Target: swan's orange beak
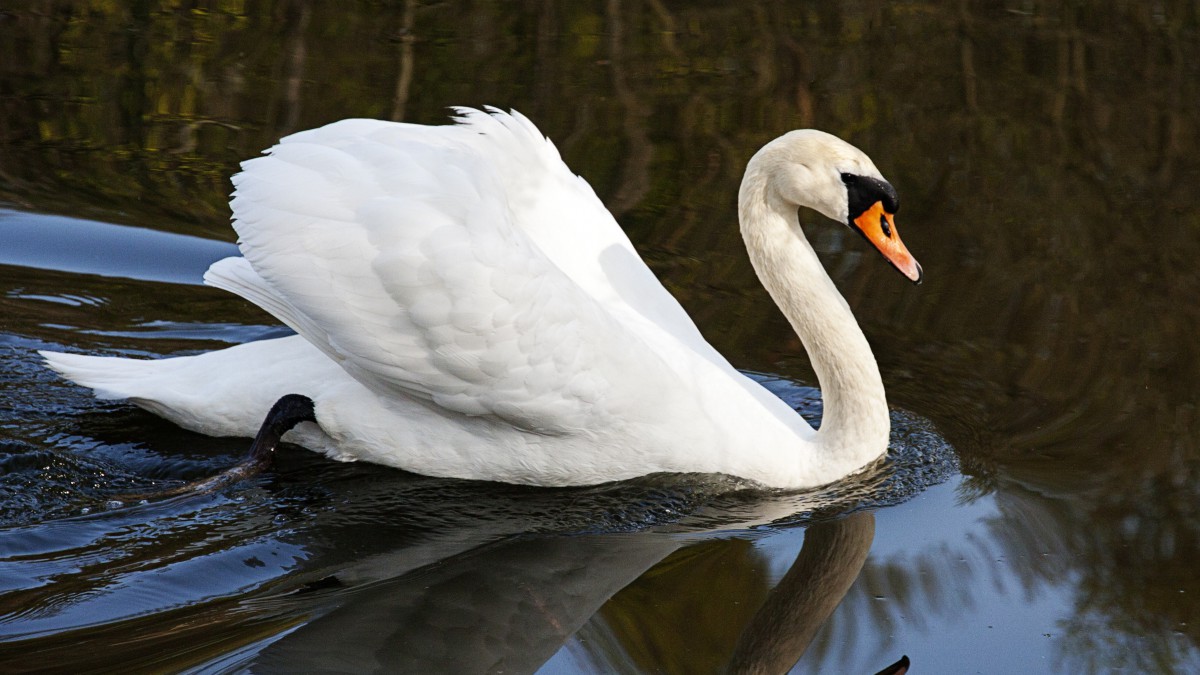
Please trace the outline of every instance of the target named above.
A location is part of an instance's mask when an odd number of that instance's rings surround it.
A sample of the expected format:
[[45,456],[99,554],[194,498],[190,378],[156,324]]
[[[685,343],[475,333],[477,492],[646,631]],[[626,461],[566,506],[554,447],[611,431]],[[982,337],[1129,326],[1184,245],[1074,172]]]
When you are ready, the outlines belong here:
[[871,244],[902,273],[917,285],[922,282],[922,269],[900,238],[894,222],[894,215],[886,212],[881,201],[878,201],[853,220],[853,223]]

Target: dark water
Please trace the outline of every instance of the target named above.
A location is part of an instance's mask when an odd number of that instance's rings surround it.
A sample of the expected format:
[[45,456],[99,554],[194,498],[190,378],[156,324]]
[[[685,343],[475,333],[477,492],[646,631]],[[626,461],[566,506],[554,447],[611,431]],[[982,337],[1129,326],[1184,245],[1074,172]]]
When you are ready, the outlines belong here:
[[[1200,667],[1200,423],[1198,419],[1200,299],[1200,10],[1192,3],[716,3],[696,5],[611,0],[605,3],[73,3],[32,1],[0,12],[0,671],[714,672],[727,668],[870,674],[908,654],[916,672],[1193,672]],[[340,464],[291,448],[270,473],[218,493],[147,504],[111,504],[114,496],[206,476],[235,461],[247,443],[192,435],[121,403],[99,402],[39,367],[36,348],[143,356],[186,354],[285,333],[272,319],[234,297],[196,284],[208,263],[233,251],[226,202],[235,166],[287,133],[353,115],[438,123],[454,104],[512,106],[534,119],[612,209],[646,259],[721,351],[812,418],[821,412],[804,352],[755,280],[735,229],[735,194],[745,160],[764,142],[793,127],[818,126],[862,146],[901,193],[904,238],[925,269],[925,284],[913,288],[850,233],[811,216],[809,232],[876,350],[894,412],[891,456],[865,475],[808,495],[761,494],[699,476],[657,477],[581,490],[543,490],[424,478],[378,467]]]

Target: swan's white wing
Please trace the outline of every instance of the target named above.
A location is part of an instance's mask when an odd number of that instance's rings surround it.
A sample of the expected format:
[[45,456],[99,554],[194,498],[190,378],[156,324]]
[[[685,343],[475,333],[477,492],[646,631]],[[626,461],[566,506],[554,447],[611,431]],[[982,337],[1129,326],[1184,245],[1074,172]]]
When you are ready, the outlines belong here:
[[487,151],[480,151],[480,129],[464,126],[430,127],[352,120],[288,137],[263,157],[246,162],[235,180],[234,222],[249,269],[230,263],[213,268],[219,284],[251,298],[285,321],[371,388],[407,393],[459,414],[495,416],[521,428],[550,434],[589,428],[611,416],[635,418],[672,378],[667,366],[606,308],[553,262],[517,223],[506,182],[511,182]]
[[690,317],[644,263],[626,235],[587,182],[572,172],[563,162],[555,146],[527,118],[516,112],[507,113],[491,108],[489,113],[458,107],[460,126],[440,128],[451,133],[468,133],[474,147],[499,169],[498,176],[517,224],[558,267],[604,307],[627,321],[647,321],[674,337],[684,347],[724,364],[724,360],[703,338]]

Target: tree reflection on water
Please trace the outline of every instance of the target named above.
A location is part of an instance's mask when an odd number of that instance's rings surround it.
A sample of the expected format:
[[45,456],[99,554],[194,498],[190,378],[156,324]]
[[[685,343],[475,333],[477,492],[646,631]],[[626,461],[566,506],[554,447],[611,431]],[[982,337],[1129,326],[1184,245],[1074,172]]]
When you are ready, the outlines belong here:
[[[1194,194],[1200,178],[1200,140],[1192,112],[1200,107],[1200,8],[1188,1],[1085,6],[1073,3],[743,3],[676,6],[661,2],[387,3],[350,7],[297,0],[244,4],[79,3],[33,0],[0,15],[0,199],[15,207],[229,240],[226,182],[237,166],[286,133],[351,115],[440,123],[449,104],[514,106],[535,120],[617,214],[634,242],[714,343],[740,367],[814,381],[798,343],[756,283],[736,238],[734,195],[746,157],[783,129],[812,125],[843,136],[869,151],[903,196],[905,237],[928,271],[921,290],[906,289],[840,230],[816,231],[813,237],[876,350],[893,405],[931,421],[959,452],[965,475],[961,501],[995,506],[978,531],[948,549],[916,550],[910,560],[868,560],[864,577],[921,610],[929,633],[957,617],[982,584],[1017,583],[1014,595],[1069,588],[1055,645],[1061,670],[1184,670],[1197,663],[1200,532],[1196,396],[1200,318],[1200,217]],[[266,319],[204,290],[191,295],[130,283],[0,266],[7,293],[0,297],[1,337],[16,350],[52,344],[159,354],[213,346],[197,336],[133,338],[130,330],[158,320],[199,327],[215,320],[261,325]],[[613,635],[648,664],[661,657],[638,645],[632,598],[672,579],[666,567],[632,584],[599,613]],[[16,417],[27,414],[28,387],[55,387],[20,368],[6,366],[0,390],[9,411],[0,421],[19,441],[43,442]],[[855,585],[846,605],[863,614],[905,611],[863,601]],[[765,584],[737,586],[746,597],[763,597]],[[941,558],[959,555],[978,562],[958,567]],[[981,562],[999,557],[1008,563],[1002,572]],[[75,305],[35,300],[80,297]],[[712,559],[740,555],[731,544]]]

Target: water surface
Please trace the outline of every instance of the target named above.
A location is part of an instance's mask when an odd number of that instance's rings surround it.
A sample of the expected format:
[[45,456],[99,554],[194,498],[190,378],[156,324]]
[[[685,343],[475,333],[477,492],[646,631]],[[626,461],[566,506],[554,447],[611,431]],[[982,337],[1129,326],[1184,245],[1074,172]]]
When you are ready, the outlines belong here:
[[[1200,106],[1200,16],[1193,3],[1119,3],[1102,9],[1068,3],[746,3],[678,7],[660,3],[406,3],[349,7],[284,0],[168,6],[29,2],[0,16],[0,670],[398,671],[717,672],[731,664],[801,672],[873,673],[907,653],[917,672],[1192,672],[1200,666],[1198,391],[1200,142],[1193,112]],[[757,284],[736,232],[735,194],[745,160],[764,142],[790,128],[818,126],[865,149],[902,195],[898,226],[925,270],[925,284],[913,288],[847,230],[806,214],[807,230],[874,347],[894,411],[890,458],[863,476],[801,496],[756,492],[702,477],[657,477],[581,490],[544,490],[425,478],[288,449],[272,472],[219,493],[147,504],[112,504],[113,496],[208,475],[237,460],[247,443],[192,435],[120,402],[99,402],[40,367],[37,348],[150,357],[191,353],[287,333],[265,313],[197,282],[206,265],[234,250],[226,203],[236,165],[288,133],[353,115],[440,124],[453,104],[513,106],[535,120],[613,211],[645,258],[720,350],[813,420],[821,414],[814,378],[798,341]]]

